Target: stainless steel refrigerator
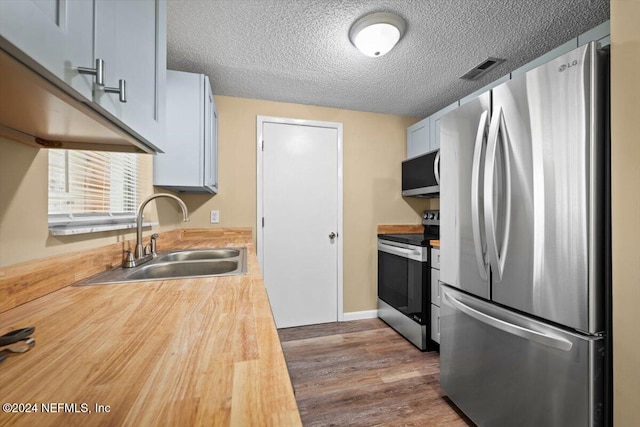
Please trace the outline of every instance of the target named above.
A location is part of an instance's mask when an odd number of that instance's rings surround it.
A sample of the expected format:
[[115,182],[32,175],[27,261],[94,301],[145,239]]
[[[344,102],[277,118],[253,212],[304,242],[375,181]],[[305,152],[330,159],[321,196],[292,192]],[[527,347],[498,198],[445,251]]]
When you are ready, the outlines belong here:
[[606,252],[606,188],[607,138],[605,129],[607,56],[593,42],[503,84],[441,118],[441,272],[442,296],[441,319],[441,386],[451,400],[479,426],[587,426],[604,425],[605,281],[609,263]]

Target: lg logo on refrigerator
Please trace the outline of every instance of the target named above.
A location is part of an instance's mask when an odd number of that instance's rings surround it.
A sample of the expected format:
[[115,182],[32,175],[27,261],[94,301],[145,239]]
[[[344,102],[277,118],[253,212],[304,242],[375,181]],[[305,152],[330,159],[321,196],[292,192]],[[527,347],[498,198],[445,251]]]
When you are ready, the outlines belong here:
[[565,64],[559,67],[558,71],[561,72],[563,72],[568,69],[577,65],[578,64],[578,60],[573,60],[572,62]]

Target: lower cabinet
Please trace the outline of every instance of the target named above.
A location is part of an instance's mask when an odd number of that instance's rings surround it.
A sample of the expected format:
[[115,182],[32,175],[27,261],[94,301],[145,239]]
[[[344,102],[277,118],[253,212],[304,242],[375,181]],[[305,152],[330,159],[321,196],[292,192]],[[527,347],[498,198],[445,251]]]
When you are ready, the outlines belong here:
[[430,274],[431,294],[431,339],[440,345],[440,313],[441,289],[439,284],[440,272],[439,268],[440,266],[440,248],[431,248],[430,254],[431,260],[431,270]]
[[441,297],[440,294],[439,277],[440,279],[440,270],[436,268],[432,267],[430,272],[431,294],[431,303],[439,307],[441,305],[440,302]]
[[431,306],[431,339],[435,342],[440,344],[440,307],[433,304]]
[[167,75],[166,140],[163,152],[154,156],[154,185],[181,192],[204,192],[216,194],[218,190],[217,157],[218,157],[217,140],[218,114],[207,75],[168,70]]

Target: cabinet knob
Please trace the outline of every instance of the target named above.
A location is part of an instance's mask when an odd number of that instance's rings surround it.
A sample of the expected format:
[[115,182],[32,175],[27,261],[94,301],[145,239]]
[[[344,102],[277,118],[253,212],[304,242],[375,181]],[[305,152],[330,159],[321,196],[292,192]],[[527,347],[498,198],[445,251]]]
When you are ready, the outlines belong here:
[[119,82],[119,86],[118,88],[110,87],[104,87],[104,91],[108,93],[115,93],[119,94],[119,101],[123,103],[127,103],[126,96],[126,82],[124,79],[120,79]]
[[331,232],[328,236],[332,241],[337,235],[335,232]]
[[98,57],[95,61],[95,68],[79,67],[78,66],[77,70],[80,74],[95,75],[95,83],[100,86],[104,86],[104,61]]

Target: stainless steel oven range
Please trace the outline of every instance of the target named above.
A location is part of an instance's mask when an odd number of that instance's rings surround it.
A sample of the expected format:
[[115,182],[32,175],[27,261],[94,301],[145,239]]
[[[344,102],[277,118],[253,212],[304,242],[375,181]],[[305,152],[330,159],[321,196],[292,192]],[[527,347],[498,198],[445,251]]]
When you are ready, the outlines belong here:
[[401,234],[378,234],[378,316],[420,349],[424,351],[434,349],[438,346],[430,340],[430,279],[429,240],[439,239],[439,211],[425,211],[423,217],[424,233]]

